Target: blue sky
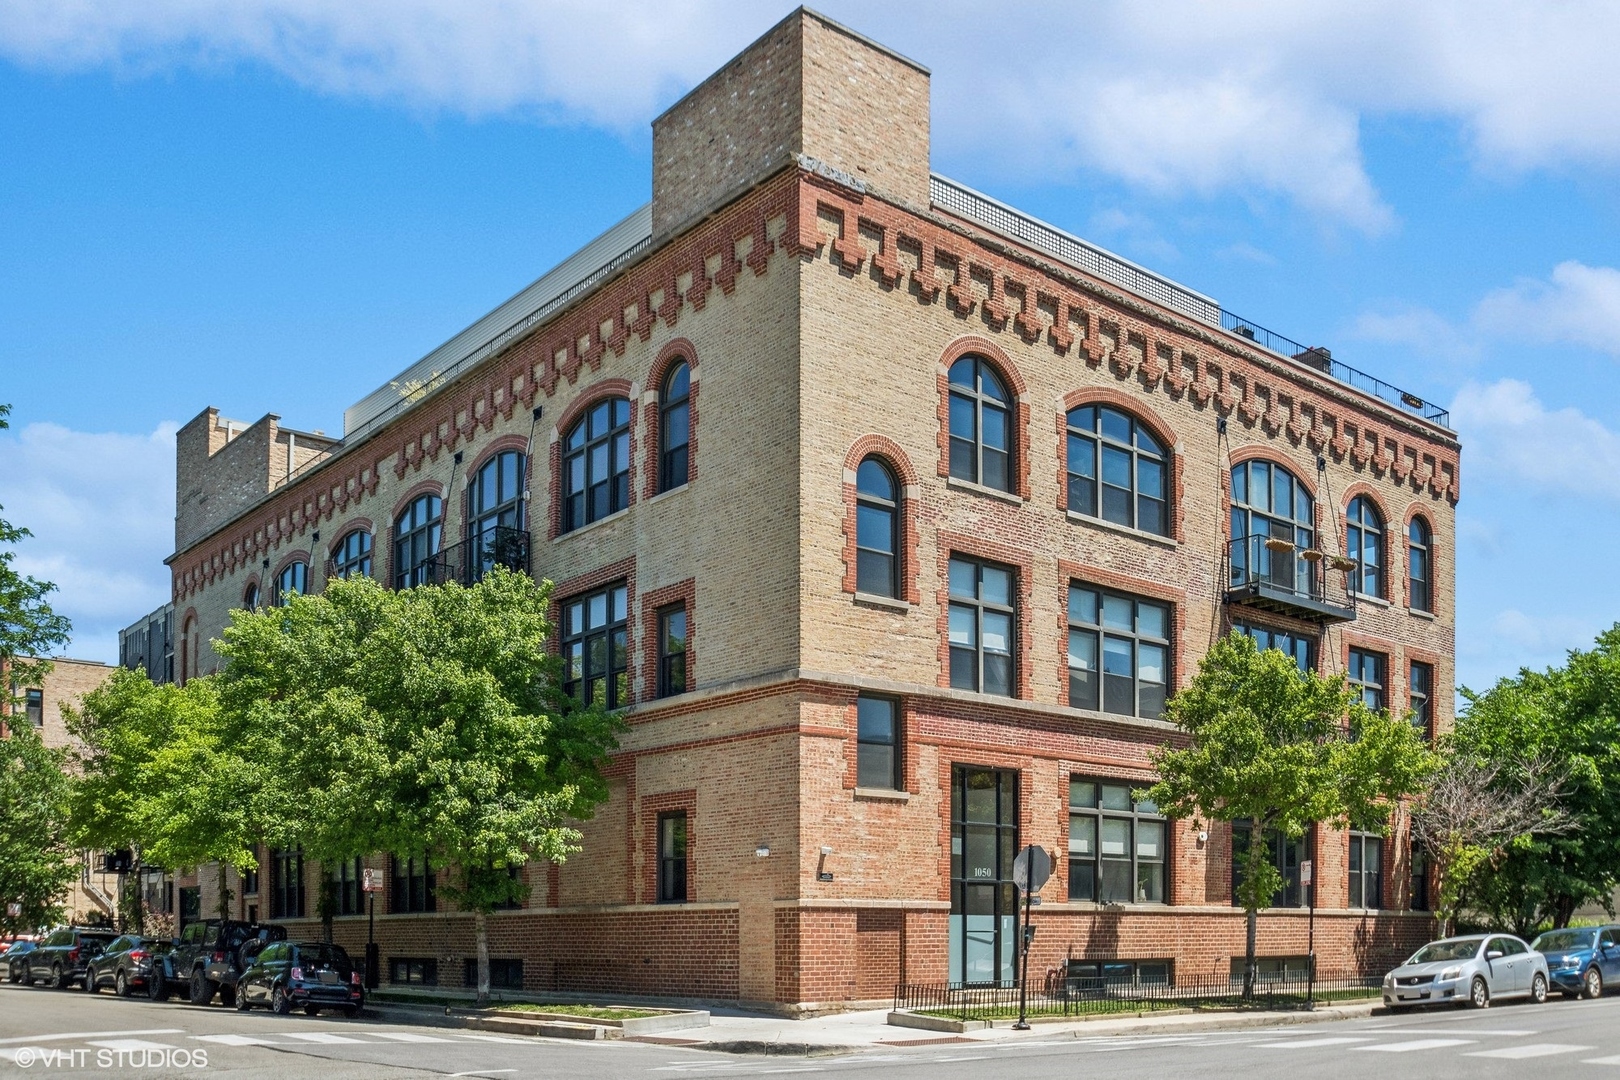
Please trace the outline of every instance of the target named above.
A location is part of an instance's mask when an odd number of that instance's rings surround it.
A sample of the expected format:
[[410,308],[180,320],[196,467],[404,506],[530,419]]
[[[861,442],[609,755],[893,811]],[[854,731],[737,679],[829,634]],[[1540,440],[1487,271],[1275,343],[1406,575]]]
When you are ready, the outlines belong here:
[[[715,0],[597,6],[576,2],[152,0],[139,5],[0,0],[0,400],[14,403],[13,430],[0,435],[0,505],[38,535],[19,549],[19,564],[62,585],[59,604],[77,623],[73,655],[112,660],[117,629],[167,596],[173,508],[172,430],[209,404],[245,420],[275,411],[292,427],[341,431],[341,411],[649,197],[650,117],[786,13],[785,6]],[[1465,444],[1458,544],[1459,678],[1477,687],[1522,665],[1544,666],[1620,618],[1620,576],[1606,572],[1620,513],[1620,269],[1619,79],[1603,45],[1620,38],[1620,15],[1598,4],[1420,3],[1018,3],[989,25],[980,5],[825,3],[822,10],[934,69],[934,168],[1216,296],[1227,309],[1452,408]]]

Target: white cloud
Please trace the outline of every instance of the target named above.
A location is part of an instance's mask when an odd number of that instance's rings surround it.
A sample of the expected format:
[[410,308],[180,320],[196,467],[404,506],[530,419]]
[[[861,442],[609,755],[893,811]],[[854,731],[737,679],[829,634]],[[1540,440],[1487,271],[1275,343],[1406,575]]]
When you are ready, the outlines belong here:
[[1465,360],[1476,359],[1481,350],[1470,327],[1460,327],[1431,309],[1412,305],[1399,305],[1389,309],[1364,313],[1357,318],[1351,329],[1352,335],[1359,339],[1386,344],[1407,346],[1426,356]]
[[1620,270],[1609,267],[1591,267],[1575,261],[1567,261],[1556,266],[1549,281],[1523,280],[1486,296],[1475,311],[1475,320],[1482,330],[1551,339],[1589,347],[1620,357]]
[[[1620,434],[1575,408],[1549,409],[1538,399],[1531,385],[1515,379],[1504,379],[1488,385],[1470,382],[1462,386],[1451,406],[1452,417],[1467,449],[1465,461],[1471,473],[1525,484],[1549,492],[1620,499]],[[1570,461],[1581,461],[1580,468],[1570,468]]]
[[15,565],[20,572],[54,582],[60,590],[49,598],[54,608],[74,621],[74,635],[68,654],[79,658],[117,662],[117,631],[169,599],[170,575],[162,561],[173,549],[175,424],[166,422],[149,435],[78,432],[52,424],[37,423],[0,435],[0,504],[7,521],[27,527],[34,535],[17,545]]
[[[1512,170],[1620,165],[1620,68],[1609,55],[1620,34],[1620,7],[1599,0],[1527,5],[1508,0],[1333,0],[1307,5],[1281,0],[1235,0],[1231,3],[1025,0],[995,10],[957,0],[908,0],[884,6],[829,0],[827,13],[931,66],[935,74],[935,132],[941,148],[983,170],[1023,178],[1095,170],[1147,189],[1179,195],[1228,193],[1290,202],[1326,219],[1376,233],[1394,220],[1363,165],[1359,134],[1363,118],[1405,115],[1448,120],[1462,129],[1484,168]],[[253,61],[316,90],[479,114],[512,110],[636,131],[664,104],[719,65],[787,10],[753,0],[617,1],[562,0],[0,0],[0,57],[60,71],[104,67],[139,73],[185,64],[219,67]]]

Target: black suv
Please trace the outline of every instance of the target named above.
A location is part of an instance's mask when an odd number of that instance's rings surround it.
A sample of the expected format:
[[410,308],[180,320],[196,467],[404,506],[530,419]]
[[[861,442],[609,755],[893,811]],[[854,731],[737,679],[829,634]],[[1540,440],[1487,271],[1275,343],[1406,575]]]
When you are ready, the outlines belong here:
[[269,945],[258,952],[241,977],[235,1002],[237,1010],[246,1011],[256,1005],[262,1005],[283,1016],[298,1006],[313,1017],[322,1007],[340,1010],[348,1017],[357,1016],[365,1001],[359,973],[343,948],[334,944],[284,941]]
[[43,981],[58,989],[66,989],[82,981],[92,958],[102,952],[118,935],[112,931],[88,929],[76,927],[62,927],[50,933],[25,959],[24,981],[30,984]]
[[173,978],[187,986],[189,1002],[204,1006],[212,1001],[217,992],[226,1006],[235,1004],[236,985],[242,971],[260,949],[270,942],[285,940],[287,932],[280,926],[214,918],[190,924],[185,927],[171,956],[169,966]]

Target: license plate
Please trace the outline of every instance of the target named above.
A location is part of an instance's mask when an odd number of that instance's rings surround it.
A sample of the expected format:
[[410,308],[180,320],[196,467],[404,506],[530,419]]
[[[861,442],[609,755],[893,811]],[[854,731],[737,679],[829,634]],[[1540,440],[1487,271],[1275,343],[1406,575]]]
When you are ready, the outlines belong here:
[[340,981],[339,977],[336,972],[328,971],[323,971],[319,973],[321,983],[327,985],[337,985]]

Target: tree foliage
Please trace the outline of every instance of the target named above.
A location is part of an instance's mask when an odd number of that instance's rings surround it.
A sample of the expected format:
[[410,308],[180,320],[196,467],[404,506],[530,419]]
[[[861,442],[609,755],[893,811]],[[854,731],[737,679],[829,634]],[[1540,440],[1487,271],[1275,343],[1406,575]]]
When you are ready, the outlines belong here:
[[[68,831],[68,786],[64,753],[45,747],[37,732],[29,725],[16,725],[0,743],[0,930],[10,933],[32,930],[60,919],[62,912],[61,897],[78,872]],[[20,904],[20,915],[10,916],[6,904]]]
[[1276,650],[1259,651],[1251,638],[1236,632],[1214,643],[1191,683],[1170,700],[1166,715],[1189,737],[1186,745],[1161,747],[1153,756],[1160,779],[1147,793],[1171,817],[1249,822],[1252,832],[1237,898],[1247,915],[1245,992],[1253,992],[1257,913],[1285,883],[1262,839],[1270,832],[1297,839],[1315,824],[1386,832],[1399,801],[1417,791],[1435,764],[1434,757],[1410,722],[1366,709],[1341,676],[1330,678],[1299,670],[1293,659]]
[[[57,586],[19,573],[14,566],[14,545],[32,534],[28,530],[0,518],[0,669],[9,669],[9,680],[19,685],[37,684],[49,669],[48,662],[40,659],[64,646],[69,639],[71,627],[67,618],[53,611],[46,599]],[[9,405],[0,404],[0,431],[8,428]]]

